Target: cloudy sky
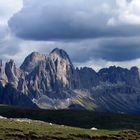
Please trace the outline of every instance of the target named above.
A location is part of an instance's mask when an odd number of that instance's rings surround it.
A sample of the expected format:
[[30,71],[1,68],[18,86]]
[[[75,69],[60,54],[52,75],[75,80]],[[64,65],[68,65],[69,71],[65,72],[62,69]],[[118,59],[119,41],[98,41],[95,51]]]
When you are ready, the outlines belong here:
[[126,67],[128,68],[135,65],[140,67],[140,0],[71,0],[4,0],[0,0],[0,58],[6,61],[11,58],[15,60],[18,66],[19,66],[27,55],[33,51],[37,51],[48,54],[51,50],[57,47],[66,50],[70,56],[72,60],[76,66],[88,66],[92,67],[97,70],[103,67],[107,67],[111,65]]

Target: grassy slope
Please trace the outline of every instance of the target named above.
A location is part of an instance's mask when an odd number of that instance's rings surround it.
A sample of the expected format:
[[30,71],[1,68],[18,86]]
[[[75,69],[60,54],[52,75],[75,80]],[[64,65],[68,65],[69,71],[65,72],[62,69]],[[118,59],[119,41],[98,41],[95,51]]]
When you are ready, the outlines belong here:
[[140,139],[140,133],[136,131],[129,130],[125,131],[115,131],[103,130],[93,131],[89,129],[84,129],[72,127],[64,126],[60,125],[56,125],[42,122],[26,120],[21,122],[16,120],[17,119],[0,119],[0,139],[3,140],[135,140],[133,139],[137,140]]
[[43,137],[49,138],[49,136],[52,140],[54,137],[59,138],[67,138],[71,137],[76,139],[76,136],[79,135],[82,137],[83,136],[91,136],[100,135],[98,136],[104,135],[108,135],[115,134],[118,132],[112,131],[102,130],[94,132],[88,129],[83,129],[71,127],[64,126],[58,125],[51,125],[48,123],[32,121],[33,122],[20,122],[12,120],[7,120],[1,119],[0,122],[0,136],[1,140],[3,138],[11,139],[12,137],[15,138],[22,138],[26,136],[26,138],[29,137],[33,139],[33,137],[37,139],[42,138],[43,140]]
[[[51,125],[48,123],[32,121],[30,122],[20,122],[13,120],[8,120],[0,119],[0,139],[14,140],[16,139],[20,140],[20,139],[24,140],[30,139],[51,140],[55,139],[55,140],[59,139],[63,140],[67,139],[76,140],[82,140],[80,139],[88,140],[92,139],[105,140],[105,139],[110,140],[118,140],[133,139],[131,140],[137,139],[135,140],[140,139],[140,132],[139,134],[140,126],[140,116],[134,116],[119,114],[90,112],[90,111],[63,110],[55,111],[41,110],[23,109],[15,107],[4,106],[0,106],[0,115],[12,118],[28,118],[36,120],[42,120],[48,122],[60,124],[62,125]],[[97,131],[93,131],[88,128],[95,127],[101,129]],[[64,126],[63,125],[75,126],[77,127],[72,127]],[[78,127],[83,127],[81,128],[76,128]]]
[[87,111],[69,110],[60,110],[56,111],[52,110],[43,110],[23,109],[15,107],[4,106],[0,106],[0,115],[11,118],[27,118],[35,120],[41,120],[43,121],[50,122],[58,124],[62,124],[70,126],[85,128],[90,128],[95,127],[101,129],[131,129],[140,130],[140,116],[134,116],[122,114],[106,113],[100,113]]

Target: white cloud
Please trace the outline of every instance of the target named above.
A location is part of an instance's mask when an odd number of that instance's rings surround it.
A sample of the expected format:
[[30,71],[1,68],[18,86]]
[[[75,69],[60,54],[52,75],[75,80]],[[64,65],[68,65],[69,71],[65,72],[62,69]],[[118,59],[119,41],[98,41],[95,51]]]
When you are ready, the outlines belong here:
[[13,14],[19,11],[19,9],[20,11],[23,5],[23,1],[21,0],[0,0],[0,21],[4,23],[6,23],[9,19],[12,15],[13,17]]
[[109,19],[108,24],[111,25],[129,24],[134,25],[140,25],[140,0],[116,0],[116,3],[117,9],[115,9],[114,13],[116,14],[114,15],[113,16],[113,17]]
[[23,5],[23,1],[21,0],[0,0],[0,41],[5,37],[6,37],[7,34],[9,34],[8,24],[8,20],[16,13],[20,10],[21,10],[21,9]]

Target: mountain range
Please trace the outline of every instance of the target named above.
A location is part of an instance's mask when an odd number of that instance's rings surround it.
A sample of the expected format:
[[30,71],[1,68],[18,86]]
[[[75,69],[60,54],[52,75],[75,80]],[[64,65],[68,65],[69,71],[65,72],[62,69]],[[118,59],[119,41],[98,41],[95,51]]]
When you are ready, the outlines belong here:
[[85,109],[95,111],[111,112],[122,113],[127,113],[140,114],[140,72],[139,68],[135,67],[129,69],[113,66],[99,70],[98,73],[91,68],[86,67],[80,68],[75,68],[67,53],[64,50],[56,48],[49,55],[45,55],[37,52],[32,53],[26,57],[19,69],[16,65],[13,60],[11,60],[4,64],[0,60],[0,104],[14,105],[16,106],[37,108],[37,107],[45,109]]

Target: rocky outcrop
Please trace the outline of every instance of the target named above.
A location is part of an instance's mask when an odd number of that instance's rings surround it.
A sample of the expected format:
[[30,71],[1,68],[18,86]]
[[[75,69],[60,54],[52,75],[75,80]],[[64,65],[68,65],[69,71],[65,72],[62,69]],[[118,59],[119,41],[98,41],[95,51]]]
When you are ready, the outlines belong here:
[[140,87],[140,80],[139,69],[137,67],[133,67],[129,70],[124,68],[112,66],[112,67],[101,69],[98,74],[99,74],[99,75],[103,82],[107,82],[114,83],[123,82],[127,84],[132,86],[136,86]]
[[26,57],[23,63],[20,68],[22,70],[25,72],[31,72],[33,69],[34,71],[34,69],[41,61],[45,61],[47,57],[47,56],[44,55],[37,52],[34,52],[32,53]]
[[75,86],[74,84],[76,79],[74,78],[76,78],[75,75],[75,69],[69,57],[66,52],[60,49],[57,49],[57,48],[53,50],[50,54],[49,60],[47,61],[51,61],[49,63],[51,64],[53,71],[54,69],[53,73],[54,72],[56,77],[55,78],[55,79],[60,85],[57,86],[64,88],[68,88],[72,89],[76,87]]
[[18,82],[21,75],[21,71],[17,68],[13,60],[11,60],[5,64],[5,73],[9,84],[10,83],[11,83],[17,87],[18,86]]
[[81,68],[79,69],[77,68],[76,70],[77,74],[78,78],[77,76],[79,82],[78,83],[79,87],[77,88],[82,89],[86,89],[90,90],[94,87],[98,85],[99,85],[100,81],[100,77],[98,76],[98,72],[97,74],[92,68],[83,67],[85,68]]
[[0,62],[0,103],[5,104],[34,107],[36,103],[36,105],[42,108],[57,109],[63,109],[67,108],[74,109],[87,109],[99,111],[123,112],[132,113],[140,113],[140,72],[137,67],[133,67],[129,70],[124,68],[112,66],[112,67],[102,69],[98,72],[96,72],[91,68],[83,67],[85,68],[75,68],[72,63],[68,55],[64,50],[56,48],[48,55],[41,54],[37,52],[34,52],[27,56],[24,61],[20,68],[17,68],[13,60],[11,60],[4,65],[3,65],[1,60]]
[[[75,73],[75,69],[69,57],[66,52],[60,49],[55,49],[47,56],[49,57],[43,57],[46,59],[41,60],[35,67],[27,76],[26,74],[26,81],[28,81],[28,87],[30,96],[37,99],[41,97],[43,95],[45,95],[52,98],[68,98],[69,96],[66,91],[67,91],[70,89],[74,89],[75,87],[75,82],[76,78]],[[25,60],[27,60],[26,58]],[[28,61],[27,63],[29,63]]]
[[21,83],[22,78],[24,78],[24,74],[21,70],[17,68],[13,60],[11,60],[5,64],[5,69],[3,66],[1,60],[0,67],[0,104],[15,105],[15,106],[30,107],[37,107],[30,99],[27,95],[24,94],[27,93],[23,90],[24,88],[24,83]]
[[7,82],[7,78],[5,72],[5,70],[1,59],[0,62],[0,82],[3,87]]

